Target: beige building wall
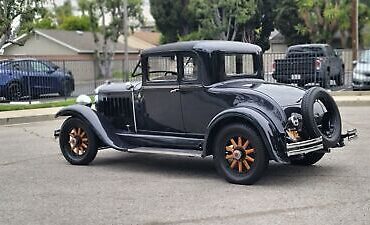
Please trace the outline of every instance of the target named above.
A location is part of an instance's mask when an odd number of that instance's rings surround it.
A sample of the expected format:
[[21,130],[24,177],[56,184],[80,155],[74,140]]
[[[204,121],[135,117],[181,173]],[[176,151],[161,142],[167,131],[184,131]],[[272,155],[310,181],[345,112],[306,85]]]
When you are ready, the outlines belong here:
[[77,53],[71,49],[68,48],[62,45],[49,40],[35,33],[30,35],[26,42],[25,40],[24,46],[12,45],[4,49],[4,55],[77,55]]

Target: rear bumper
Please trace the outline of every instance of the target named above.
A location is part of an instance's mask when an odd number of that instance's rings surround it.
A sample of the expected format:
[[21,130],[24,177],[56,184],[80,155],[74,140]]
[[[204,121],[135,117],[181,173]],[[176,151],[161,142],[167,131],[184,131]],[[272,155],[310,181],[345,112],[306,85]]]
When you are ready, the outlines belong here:
[[286,152],[288,157],[291,156],[297,155],[304,154],[316,151],[324,150],[323,141],[322,137],[318,137],[318,138],[298,142],[290,143],[287,144],[287,152]]

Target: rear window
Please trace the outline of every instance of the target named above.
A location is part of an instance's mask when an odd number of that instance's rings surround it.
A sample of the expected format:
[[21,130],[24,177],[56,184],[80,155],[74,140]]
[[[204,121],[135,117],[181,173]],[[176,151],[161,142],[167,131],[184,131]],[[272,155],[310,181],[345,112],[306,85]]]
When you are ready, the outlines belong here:
[[318,47],[299,47],[295,48],[289,49],[288,56],[289,58],[300,57],[320,57],[324,56],[324,52],[322,48]]
[[225,54],[221,54],[220,57],[221,57],[220,62],[221,71],[223,71],[226,78],[231,77],[246,77],[257,76],[257,72],[258,67],[256,64],[256,60],[257,58],[255,54],[251,54],[231,53],[227,53]]

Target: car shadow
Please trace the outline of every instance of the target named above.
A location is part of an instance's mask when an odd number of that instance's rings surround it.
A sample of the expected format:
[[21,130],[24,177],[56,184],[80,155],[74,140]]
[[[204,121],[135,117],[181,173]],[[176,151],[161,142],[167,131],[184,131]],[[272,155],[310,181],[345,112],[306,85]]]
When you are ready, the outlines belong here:
[[[158,155],[150,154],[132,153],[121,153],[117,155],[106,157],[105,156],[97,157],[91,166],[98,167],[102,167],[111,170],[127,171],[141,173],[147,173],[159,175],[163,174],[171,176],[191,178],[191,177],[198,178],[215,179],[224,180],[218,175],[214,166],[212,157],[208,157],[204,159],[187,157]],[[318,165],[306,166],[295,166],[287,164],[283,164],[270,161],[269,167],[265,172],[261,180],[254,185],[269,186],[290,186],[305,185],[309,182],[313,182],[318,181],[319,177],[328,176],[332,177],[335,171],[339,169],[327,164],[323,166],[318,163]]]

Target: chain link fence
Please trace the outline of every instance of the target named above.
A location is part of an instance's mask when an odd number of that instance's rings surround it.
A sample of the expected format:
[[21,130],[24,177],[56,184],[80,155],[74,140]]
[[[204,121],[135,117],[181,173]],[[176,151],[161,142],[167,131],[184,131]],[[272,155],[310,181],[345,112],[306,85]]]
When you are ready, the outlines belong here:
[[[115,82],[123,82],[125,75],[123,72],[124,60],[113,60],[112,65],[112,77],[108,78],[102,77],[94,60],[68,59],[60,59],[44,57],[31,58],[23,57],[4,56],[0,61],[0,96],[3,101],[53,101],[57,99],[65,99],[71,97],[75,97],[81,94],[93,95],[95,88],[102,84],[107,80]],[[321,86],[335,90],[340,89],[352,89],[352,84],[354,89],[363,89],[370,88],[370,50],[361,51],[358,62],[353,62],[351,50],[337,50],[329,56],[324,55],[323,53],[311,51],[296,52],[287,55],[284,53],[265,53],[263,57],[264,65],[264,77],[267,82],[277,82],[296,85],[307,88],[314,85]],[[137,59],[129,59],[129,71],[133,71],[137,63]],[[130,80],[140,80],[141,77],[130,78]]]

